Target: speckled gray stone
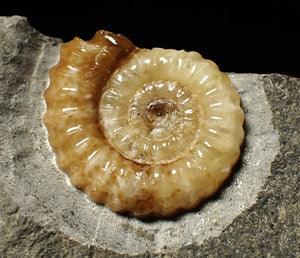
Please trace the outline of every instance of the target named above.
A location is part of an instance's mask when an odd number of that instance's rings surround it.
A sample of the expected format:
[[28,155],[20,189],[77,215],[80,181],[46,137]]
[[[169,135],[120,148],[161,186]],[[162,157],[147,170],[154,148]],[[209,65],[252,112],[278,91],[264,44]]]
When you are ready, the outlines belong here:
[[299,91],[300,79],[277,74],[264,75],[252,74],[228,74],[240,95],[245,113],[245,125],[246,137],[240,162],[231,178],[218,195],[199,207],[196,211],[188,213],[171,220],[142,221],[116,214],[102,206],[94,204],[86,198],[85,194],[71,186],[66,176],[56,165],[53,153],[47,141],[47,135],[41,119],[45,106],[42,95],[49,82],[48,71],[58,60],[61,40],[44,36],[32,28],[24,17],[0,17],[0,158],[0,257],[110,257],[129,256],[150,257],[154,256],[179,257],[255,257],[296,257],[300,255],[298,240],[300,236],[299,181]]

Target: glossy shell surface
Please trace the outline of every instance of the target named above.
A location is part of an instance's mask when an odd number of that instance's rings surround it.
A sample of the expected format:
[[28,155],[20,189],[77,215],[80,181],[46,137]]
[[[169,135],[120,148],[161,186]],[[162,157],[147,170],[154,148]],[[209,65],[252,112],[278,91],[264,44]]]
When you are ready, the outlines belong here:
[[202,201],[216,192],[229,175],[240,154],[240,147],[244,137],[243,125],[244,115],[240,105],[240,99],[227,76],[219,70],[216,64],[203,58],[199,53],[155,48],[150,50],[137,48],[124,36],[99,30],[91,40],[87,41],[76,38],[62,46],[60,62],[50,70],[50,85],[44,94],[47,105],[44,122],[48,130],[50,143],[56,154],[58,166],[68,174],[72,184],[86,192],[91,199],[107,206],[114,211],[127,213],[136,216],[170,216],[181,210],[190,210]]

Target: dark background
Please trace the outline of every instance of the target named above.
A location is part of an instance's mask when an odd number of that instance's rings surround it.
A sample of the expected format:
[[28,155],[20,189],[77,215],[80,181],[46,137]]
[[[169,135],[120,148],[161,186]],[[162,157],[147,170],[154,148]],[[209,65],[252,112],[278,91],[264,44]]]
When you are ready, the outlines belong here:
[[74,36],[78,36],[86,40],[91,38],[97,30],[102,29],[125,35],[136,45],[143,48],[159,47],[199,51],[203,57],[214,60],[222,71],[229,72],[258,73],[280,73],[300,77],[299,61],[300,13],[297,6],[286,1],[274,1],[267,3],[263,1],[256,3],[238,3],[232,4],[213,1],[175,1],[171,2],[167,1],[100,1],[92,2],[91,0],[81,1],[76,0],[68,4],[62,1],[57,4],[51,1],[38,1],[32,6],[25,1],[21,4],[8,2],[1,4],[0,15],[6,16],[15,15],[26,16],[32,26],[44,34],[49,36],[62,38],[65,42],[71,40]]

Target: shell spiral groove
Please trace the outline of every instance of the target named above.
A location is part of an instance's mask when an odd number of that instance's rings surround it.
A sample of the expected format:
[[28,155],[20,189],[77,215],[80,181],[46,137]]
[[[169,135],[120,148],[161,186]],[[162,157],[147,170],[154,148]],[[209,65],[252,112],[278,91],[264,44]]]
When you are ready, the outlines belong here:
[[198,205],[201,201],[215,193],[230,173],[240,154],[240,148],[244,135],[243,127],[244,115],[240,105],[240,100],[229,79],[212,61],[204,59],[199,53],[155,48],[151,50],[137,48],[124,36],[105,31],[98,31],[90,41],[84,41],[76,37],[71,41],[62,45],[60,62],[50,70],[50,85],[44,94],[47,106],[43,119],[49,133],[49,141],[55,152],[59,167],[67,173],[73,185],[85,191],[92,200],[104,204],[114,211],[128,213],[135,216],[169,216],[181,210],[189,210]]

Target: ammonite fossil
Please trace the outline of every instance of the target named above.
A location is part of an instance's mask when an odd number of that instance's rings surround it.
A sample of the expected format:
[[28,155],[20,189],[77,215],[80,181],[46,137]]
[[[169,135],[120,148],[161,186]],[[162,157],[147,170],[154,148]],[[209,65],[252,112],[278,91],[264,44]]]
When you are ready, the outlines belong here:
[[240,154],[240,147],[244,137],[243,124],[244,117],[238,94],[233,88],[229,79],[212,61],[204,59],[199,53],[155,48],[151,50],[137,48],[124,36],[105,31],[98,31],[90,41],[84,41],[76,37],[71,41],[62,45],[60,62],[50,70],[50,85],[44,94],[47,105],[44,122],[48,130],[50,143],[55,152],[59,167],[68,174],[73,185],[85,191],[92,200],[104,204],[115,211],[137,216],[169,216],[179,211],[192,209],[203,200],[215,193],[230,173]]

